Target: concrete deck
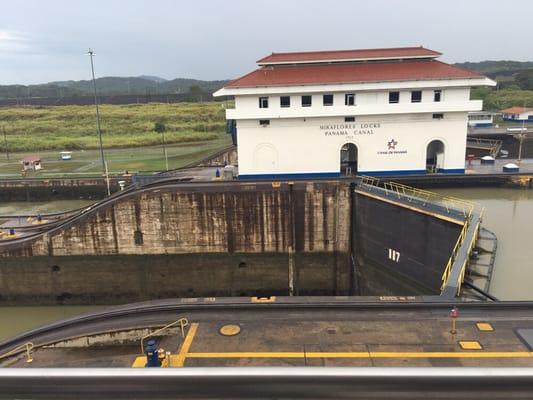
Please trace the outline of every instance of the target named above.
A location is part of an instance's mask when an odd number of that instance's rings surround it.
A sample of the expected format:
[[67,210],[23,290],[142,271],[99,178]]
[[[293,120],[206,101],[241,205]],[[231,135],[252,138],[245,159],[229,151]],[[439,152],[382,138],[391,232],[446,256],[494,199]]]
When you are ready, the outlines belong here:
[[[171,354],[168,361],[171,367],[327,366],[378,367],[533,367],[532,343],[528,343],[528,336],[533,337],[533,311],[524,305],[514,303],[460,304],[455,334],[451,333],[450,304],[418,304],[406,299],[363,306],[352,302],[351,297],[328,304],[312,303],[312,298],[288,299],[291,304],[250,304],[242,308],[235,308],[235,302],[246,300],[231,300],[232,304],[222,301],[215,309],[214,304],[167,315],[157,323],[149,323],[158,314],[130,317],[129,324],[107,322],[105,332],[113,325],[118,330],[151,324],[152,328],[185,316],[189,322],[183,339],[179,333],[161,337],[158,344]],[[139,340],[120,345],[98,345],[86,347],[39,348],[33,352],[33,362],[28,364],[23,356],[11,366],[21,368],[50,367],[121,367],[143,366],[144,358],[140,357],[140,334]],[[232,337],[220,334],[220,328],[228,324],[238,325],[241,331]],[[68,329],[63,332],[71,337]]]

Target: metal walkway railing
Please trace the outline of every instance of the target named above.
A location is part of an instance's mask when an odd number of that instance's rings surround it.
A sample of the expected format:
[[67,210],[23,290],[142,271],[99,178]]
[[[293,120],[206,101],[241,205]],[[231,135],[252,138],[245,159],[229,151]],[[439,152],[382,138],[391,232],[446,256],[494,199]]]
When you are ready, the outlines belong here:
[[499,140],[487,139],[467,137],[467,148],[481,149],[485,150],[489,150],[490,155],[496,158],[502,146],[503,141]]

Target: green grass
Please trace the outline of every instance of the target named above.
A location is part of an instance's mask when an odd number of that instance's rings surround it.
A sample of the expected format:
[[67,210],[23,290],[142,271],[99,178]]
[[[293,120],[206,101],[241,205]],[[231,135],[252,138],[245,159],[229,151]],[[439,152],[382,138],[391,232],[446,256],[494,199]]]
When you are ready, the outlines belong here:
[[[154,131],[155,122],[163,122],[166,127],[165,137],[170,169],[177,168],[202,158],[217,150],[230,144],[230,137],[225,134],[225,103],[210,102],[206,103],[178,103],[170,104],[154,103],[138,105],[100,105],[101,124],[106,159],[110,173],[149,171],[160,171],[166,169],[162,146],[162,135]],[[36,154],[41,156],[44,170],[26,175],[36,177],[98,175],[102,173],[94,106],[60,106],[56,107],[22,107],[0,108],[0,177],[21,177],[21,160],[25,155]],[[59,151],[72,150],[72,160],[65,161],[59,160]],[[10,159],[6,160],[4,140],[1,134],[4,129],[6,134]]]
[[[36,172],[27,173],[27,177],[85,176],[90,175],[101,175],[102,167],[99,150],[81,150],[73,151],[71,160],[59,160],[59,151],[50,151],[38,152],[42,160],[43,170]],[[162,146],[146,146],[142,147],[111,149],[105,149],[105,156],[110,174],[121,174],[127,171],[132,173],[165,170],[165,161]],[[167,146],[167,151],[170,169],[178,168],[202,158],[232,143],[228,135],[213,140],[191,143],[172,144]],[[32,153],[17,153],[10,155],[10,161],[6,160],[5,155],[0,154],[0,178],[21,178],[21,165],[20,160],[26,155]]]
[[472,90],[472,99],[479,99],[483,100],[483,110],[498,111],[513,106],[520,106],[533,107],[533,90],[508,89],[496,90],[484,87],[482,88],[476,88]]
[[[126,148],[161,144],[161,134],[154,132],[154,124],[158,121],[164,123],[167,129],[165,137],[167,143],[199,142],[224,138],[225,124],[224,103],[218,102],[206,103],[176,103],[172,104],[156,103],[137,105],[100,105],[100,112],[104,148]],[[59,106],[55,107],[20,107],[0,108],[0,134],[5,129],[9,152],[40,152],[48,150],[85,150],[98,148],[99,144],[96,130],[94,106]],[[0,152],[5,152],[4,140],[0,135]]]

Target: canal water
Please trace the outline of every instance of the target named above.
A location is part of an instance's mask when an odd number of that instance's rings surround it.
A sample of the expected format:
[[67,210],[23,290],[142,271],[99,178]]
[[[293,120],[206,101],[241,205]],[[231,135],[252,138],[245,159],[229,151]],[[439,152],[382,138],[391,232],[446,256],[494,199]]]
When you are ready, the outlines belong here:
[[455,189],[438,190],[439,193],[477,202],[485,207],[482,226],[494,232],[498,239],[498,245],[494,271],[489,292],[501,300],[533,300],[533,190],[516,188],[463,188]]
[[[493,295],[502,300],[533,300],[533,190],[510,188],[464,188],[456,189],[437,190],[441,193],[477,202],[485,207],[483,226],[495,233],[498,238],[498,248],[494,272],[490,290]],[[52,306],[48,307],[0,307],[0,341],[23,331],[54,321],[92,310],[102,309],[102,306]],[[12,214],[47,213],[63,211],[87,206],[91,201],[78,200],[74,201],[59,201],[51,203],[0,203],[0,215]]]
[[68,211],[84,207],[94,203],[96,200],[59,200],[51,202],[14,202],[0,203],[0,216],[11,215],[23,215],[50,214],[60,212]]

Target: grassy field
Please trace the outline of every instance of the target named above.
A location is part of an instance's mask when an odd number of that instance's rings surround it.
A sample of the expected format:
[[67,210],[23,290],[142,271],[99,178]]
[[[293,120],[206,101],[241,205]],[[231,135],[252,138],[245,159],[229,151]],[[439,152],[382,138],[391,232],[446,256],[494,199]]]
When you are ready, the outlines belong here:
[[479,99],[483,100],[483,109],[490,111],[499,111],[506,108],[514,106],[520,106],[533,107],[533,90],[506,89],[498,90],[483,87],[481,88],[476,88],[472,90],[472,99]]
[[[38,152],[42,160],[43,170],[35,172],[27,173],[27,177],[85,176],[90,175],[101,175],[102,167],[99,150],[80,150],[72,151],[72,160],[60,160],[59,152],[55,151]],[[112,149],[105,149],[105,155],[109,172],[113,174],[121,174],[125,172],[161,171],[165,170],[165,161],[162,146],[147,146],[143,147]],[[167,151],[170,169],[182,167],[187,164],[200,159],[231,143],[230,137],[226,135],[210,141],[173,144],[167,146]],[[0,154],[0,178],[18,178],[22,177],[20,160],[29,153],[10,154],[10,161],[6,159],[5,155]]]
[[[105,155],[110,173],[149,171],[160,171],[166,169],[162,146],[162,135],[154,131],[155,122],[162,122],[166,128],[165,136],[170,169],[177,168],[204,157],[213,152],[230,144],[230,137],[225,134],[225,104],[218,102],[203,103],[177,103],[171,104],[155,103],[136,105],[101,105],[100,110]],[[70,175],[91,175],[100,174],[102,170],[95,120],[94,106],[60,106],[56,107],[22,107],[0,108],[0,177],[21,177],[21,159],[28,154],[39,154],[43,163],[43,170],[27,175],[44,177]],[[59,160],[59,151],[72,150],[72,160],[65,161]],[[3,130],[6,134],[9,161],[6,157]]]
[[[156,103],[133,105],[100,105],[101,123],[104,147],[113,148],[157,145],[161,143],[161,134],[154,132],[154,124],[159,121],[166,125],[165,139],[167,143],[197,142],[222,138],[225,130],[224,103],[217,102],[207,103],[176,103],[172,104]],[[98,139],[95,126],[95,112],[93,106],[59,106],[55,107],[22,107],[0,108],[0,151],[5,153],[5,146],[2,134],[5,129],[9,152],[40,152],[48,150],[85,150],[98,148]]]

